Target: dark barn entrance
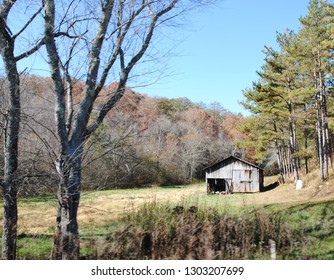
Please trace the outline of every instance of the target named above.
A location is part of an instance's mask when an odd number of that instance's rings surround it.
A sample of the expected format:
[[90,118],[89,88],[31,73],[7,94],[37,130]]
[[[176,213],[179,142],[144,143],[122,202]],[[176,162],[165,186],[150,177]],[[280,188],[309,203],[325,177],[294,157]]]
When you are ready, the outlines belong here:
[[213,193],[230,193],[231,189],[229,184],[227,180],[225,179],[208,179],[208,192]]

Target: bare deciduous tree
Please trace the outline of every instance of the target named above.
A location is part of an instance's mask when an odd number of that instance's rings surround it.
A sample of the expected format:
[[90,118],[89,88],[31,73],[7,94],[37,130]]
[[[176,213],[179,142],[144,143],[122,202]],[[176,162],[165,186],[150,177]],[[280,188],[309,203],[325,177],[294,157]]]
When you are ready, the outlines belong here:
[[0,48],[5,70],[8,87],[7,93],[8,97],[8,106],[5,115],[4,136],[4,177],[2,186],[4,197],[4,216],[2,242],[2,259],[16,259],[17,223],[17,189],[15,177],[18,165],[18,148],[20,121],[21,106],[20,101],[20,78],[17,66],[17,62],[22,59],[29,56],[37,51],[44,43],[43,39],[38,40],[34,46],[24,51],[20,55],[15,55],[16,43],[20,37],[24,36],[25,32],[42,10],[42,6],[38,8],[31,15],[17,32],[15,35],[7,24],[7,19],[16,2],[15,0],[3,0],[0,9]]
[[[135,68],[148,51],[156,29],[175,17],[180,13],[181,4],[187,1],[170,0],[166,1],[148,0],[137,1],[131,0],[109,0],[96,2],[88,1],[64,1],[60,3],[52,0],[45,0],[45,41],[54,89],[56,104],[55,110],[57,133],[59,144],[59,157],[56,164],[60,180],[58,195],[58,210],[52,259],[77,259],[79,255],[79,236],[77,214],[80,198],[82,154],[85,141],[90,137],[103,121],[107,114],[123,96],[129,79]],[[74,75],[86,76],[83,96],[76,106],[73,101],[72,84]],[[107,96],[101,97],[106,82],[112,80],[117,81],[114,88],[109,88]],[[202,4],[203,1],[189,1],[189,5]],[[64,35],[56,41],[57,34]],[[87,62],[81,58],[88,56]]]

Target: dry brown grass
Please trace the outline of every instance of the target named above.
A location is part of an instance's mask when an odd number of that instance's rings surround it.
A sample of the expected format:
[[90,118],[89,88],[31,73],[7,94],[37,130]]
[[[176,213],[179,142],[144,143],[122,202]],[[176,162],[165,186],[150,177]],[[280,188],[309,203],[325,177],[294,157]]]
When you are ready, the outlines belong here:
[[18,207],[18,211],[19,215],[18,220],[18,233],[21,234],[23,233],[35,235],[49,233],[53,233],[53,229],[55,224],[56,214],[56,202],[48,202],[38,203],[34,202],[30,203],[20,203],[19,201]]
[[[83,192],[78,214],[78,222],[81,227],[88,227],[94,225],[101,225],[110,223],[122,214],[126,212],[135,210],[141,205],[145,203],[156,202],[178,202],[188,197],[200,194],[205,194],[205,187],[196,185],[172,188],[155,188],[119,190],[92,192]],[[54,229],[56,214],[56,199],[48,199],[40,201],[29,201],[29,199],[18,200],[18,210],[19,216],[18,229],[18,233],[23,234],[21,233],[36,235],[45,233],[52,234]],[[2,223],[2,212],[0,218],[0,223]]]
[[[224,196],[207,196],[204,184],[170,188],[155,188],[86,192],[82,194],[78,217],[80,227],[90,227],[96,225],[105,225],[111,223],[122,214],[128,212],[132,212],[145,203],[156,202],[165,202],[174,203],[183,202],[188,200],[192,203],[202,207],[211,206],[221,207],[236,206],[244,206],[299,203],[310,201],[321,201],[334,200],[334,175],[332,174],[329,180],[319,185],[317,173],[311,173],[303,179],[306,185],[302,190],[295,190],[295,184],[291,182],[287,184],[281,185],[272,190],[261,193],[247,194],[235,194]],[[56,199],[50,199],[38,201],[24,199],[19,201],[19,223],[18,225],[19,233],[34,234],[52,234],[54,229],[56,210]],[[272,183],[277,177],[266,178],[266,184]],[[2,217],[0,217],[0,224],[2,221]]]
[[205,187],[197,185],[177,188],[159,188],[137,189],[128,190],[108,191],[102,193],[104,194],[96,193],[88,193],[84,195],[80,205],[78,218],[81,225],[85,225],[93,222],[96,224],[105,224],[115,219],[121,214],[138,209],[142,205],[146,203],[170,202],[172,203],[182,201],[183,199],[201,194],[205,194]]
[[325,182],[320,182],[318,172],[320,171],[316,170],[310,173],[306,176],[302,176],[301,179],[303,181],[304,187],[300,190],[296,190],[296,186],[294,182],[291,181],[272,190],[267,192],[259,193],[252,197],[250,197],[248,202],[251,204],[276,204],[289,203],[318,202],[325,201],[334,200],[334,174],[331,172],[330,178]]

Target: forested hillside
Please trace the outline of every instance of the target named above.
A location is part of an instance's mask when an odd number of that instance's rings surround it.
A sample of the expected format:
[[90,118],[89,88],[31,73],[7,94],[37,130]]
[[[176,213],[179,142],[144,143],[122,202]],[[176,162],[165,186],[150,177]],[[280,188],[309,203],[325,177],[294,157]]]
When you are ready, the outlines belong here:
[[[278,34],[276,47],[266,46],[264,64],[258,72],[258,80],[244,91],[243,107],[251,113],[247,117],[231,113],[224,106],[224,95],[233,95],[217,80],[209,79],[223,94],[217,97],[217,102],[209,104],[191,102],[191,89],[178,98],[159,98],[146,95],[144,86],[141,93],[132,89],[154,79],[150,74],[168,75],[159,64],[170,52],[170,47],[165,40],[170,36],[173,41],[174,28],[183,26],[191,12],[211,5],[216,1],[190,0],[140,1],[124,0],[86,1],[80,0],[44,1],[2,1],[0,5],[0,52],[2,61],[0,75],[0,164],[1,196],[3,200],[2,233],[1,247],[3,259],[16,259],[18,232],[18,201],[26,200],[24,196],[52,195],[56,208],[54,230],[51,259],[80,259],[80,242],[78,214],[82,190],[97,190],[185,184],[203,180],[203,168],[233,154],[260,165],[272,174],[280,173],[281,182],[303,179],[307,186],[307,177],[316,177],[316,191],[320,190],[320,179],[329,189],[331,184],[334,118],[333,100],[334,86],[334,5],[325,0],[310,0],[308,13],[300,19],[300,29],[296,31],[288,30]],[[197,205],[194,211],[185,211],[179,222],[188,226],[184,215],[197,213]],[[244,61],[236,54],[234,63],[242,68]],[[314,169],[319,169],[319,180],[314,174],[303,176]],[[197,232],[199,224],[196,220],[189,232]],[[36,69],[42,60],[49,70]],[[331,224],[326,222],[327,231],[332,233]],[[249,258],[246,249],[240,257]],[[241,233],[249,232],[245,223]],[[214,221],[222,220],[220,216],[212,217]],[[217,228],[214,223],[209,226],[210,230]],[[217,196],[222,201],[229,196]],[[169,213],[176,213],[173,205]],[[261,240],[259,249],[266,245]],[[230,37],[225,40],[236,44]],[[36,63],[34,67],[30,66],[33,59]],[[101,208],[99,214],[108,212]],[[214,199],[205,194],[205,199]],[[101,226],[110,229],[110,224]],[[149,187],[145,191],[158,189]],[[159,49],[166,44],[166,50]],[[187,229],[185,236],[190,237]],[[327,189],[322,192],[332,193]]]
[[332,162],[332,156],[333,144],[332,140],[333,118],[333,81],[334,43],[333,39],[334,17],[333,5],[325,1],[311,0],[309,6],[307,15],[300,18],[300,28],[297,32],[290,30],[277,34],[277,50],[269,46],[264,49],[265,59],[264,64],[258,73],[259,79],[249,88],[244,91],[245,100],[242,105],[253,114],[243,122],[243,133],[247,134],[247,140],[239,143],[239,147],[245,147],[252,148],[255,152],[255,158],[260,162],[277,161],[283,183],[287,177],[291,177],[295,180],[299,179],[300,173],[307,174],[311,168],[318,166],[320,175],[322,180],[327,180]]
[[[325,181],[332,165],[332,158],[333,98],[333,30],[334,18],[333,5],[323,1],[311,0],[308,14],[300,19],[300,29],[296,31],[288,30],[277,34],[278,49],[268,46],[264,48],[265,59],[264,64],[258,72],[259,79],[249,88],[245,89],[243,105],[251,113],[251,117],[245,117],[230,112],[219,102],[208,105],[192,103],[187,97],[174,99],[150,97],[127,88],[124,96],[107,115],[102,124],[84,144],[83,188],[110,188],[189,183],[203,178],[202,168],[232,153],[236,153],[250,161],[256,161],[274,172],[280,172],[282,182],[289,176],[296,180],[315,166],[319,166],[321,177]],[[54,167],[59,153],[56,148],[59,143],[54,115],[55,103],[52,79],[43,77],[21,74],[22,125],[19,146],[19,171],[16,176],[21,195],[53,191],[59,178]],[[9,87],[7,79],[4,75],[0,81],[1,128],[0,139],[3,145],[6,125],[8,101],[5,94]],[[118,81],[103,87],[90,117],[91,125],[98,117],[99,109],[119,87]],[[73,91],[73,112],[77,112],[85,90],[85,83],[72,77]],[[1,150],[0,161],[3,169],[3,150]]]
[[[242,152],[234,148],[233,141],[241,137],[236,128],[244,117],[228,112],[219,102],[209,105],[192,103],[188,98],[169,99],[149,97],[143,94],[127,89],[124,96],[114,109],[109,112],[103,124],[85,144],[83,175],[83,188],[97,189],[190,183],[203,178],[202,168],[219,160],[233,152]],[[58,176],[54,168],[56,156],[55,146],[56,142],[54,119],[53,115],[54,101],[50,79],[36,76],[21,76],[23,90],[22,99],[22,112],[23,116],[19,154],[21,163],[18,177],[21,195],[54,191]],[[82,82],[76,81],[74,88],[74,105],[82,98],[83,88]],[[97,102],[97,107],[107,98],[111,88],[116,87],[114,83],[104,89],[104,93]],[[1,78],[1,90],[6,90],[6,81]],[[1,117],[4,118],[5,113],[2,109]],[[6,104],[5,99],[0,104]]]

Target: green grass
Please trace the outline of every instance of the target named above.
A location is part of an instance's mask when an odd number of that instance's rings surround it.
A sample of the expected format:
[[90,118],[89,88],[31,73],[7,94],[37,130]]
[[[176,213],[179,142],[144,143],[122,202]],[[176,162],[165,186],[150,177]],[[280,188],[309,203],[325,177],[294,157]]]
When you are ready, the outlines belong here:
[[301,257],[312,259],[334,259],[334,201],[327,201],[329,202],[313,203],[306,203],[295,205],[279,210],[279,213],[283,215],[291,228],[302,233],[307,244],[304,249],[303,256]]
[[22,234],[18,236],[17,251],[17,258],[20,259],[36,260],[43,259],[49,259],[50,257],[52,246],[53,236],[51,235],[28,235]]

